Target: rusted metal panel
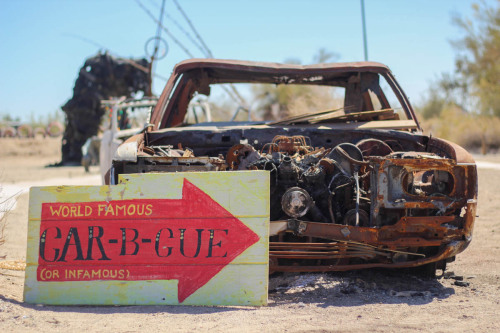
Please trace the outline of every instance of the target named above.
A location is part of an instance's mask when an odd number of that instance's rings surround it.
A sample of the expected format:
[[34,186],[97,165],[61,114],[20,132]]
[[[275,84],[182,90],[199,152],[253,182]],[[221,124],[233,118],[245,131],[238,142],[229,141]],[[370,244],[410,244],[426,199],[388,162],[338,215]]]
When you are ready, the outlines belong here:
[[62,304],[184,304],[207,305],[263,305],[267,303],[269,193],[269,178],[267,172],[256,171],[243,173],[176,173],[121,176],[122,184],[114,186],[76,186],[31,188],[30,205],[26,275],[24,298],[29,303]]
[[301,236],[308,236],[340,241],[346,241],[359,242],[374,246],[384,246],[390,248],[413,246],[439,246],[445,243],[454,240],[461,240],[467,232],[466,230],[451,229],[442,225],[455,221],[455,216],[437,216],[435,217],[403,217],[399,222],[394,225],[390,225],[379,228],[364,227],[336,224],[330,224],[295,220],[283,221],[272,221],[271,225],[279,225],[271,235],[276,235],[282,231],[289,231]]

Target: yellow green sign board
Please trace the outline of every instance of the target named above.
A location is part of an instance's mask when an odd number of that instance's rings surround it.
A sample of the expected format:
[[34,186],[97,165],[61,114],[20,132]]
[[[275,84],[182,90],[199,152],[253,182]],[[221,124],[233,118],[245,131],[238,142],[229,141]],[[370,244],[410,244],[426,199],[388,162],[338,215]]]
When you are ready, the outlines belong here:
[[25,302],[48,304],[85,304],[122,305],[145,304],[222,305],[266,305],[268,284],[269,191],[269,173],[262,171],[240,171],[236,172],[201,172],[121,175],[119,185],[104,186],[33,187],[30,192],[27,262],[24,296]]

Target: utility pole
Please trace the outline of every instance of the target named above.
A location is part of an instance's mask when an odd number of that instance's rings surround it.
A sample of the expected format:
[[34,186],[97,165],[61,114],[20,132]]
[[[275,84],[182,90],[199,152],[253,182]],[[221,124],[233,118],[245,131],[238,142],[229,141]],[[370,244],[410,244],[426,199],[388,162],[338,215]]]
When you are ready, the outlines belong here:
[[146,96],[153,96],[152,89],[153,80],[152,79],[154,67],[154,63],[157,57],[158,52],[159,50],[161,39],[161,34],[163,14],[164,12],[165,0],[163,0],[162,3],[160,14],[159,22],[158,23],[156,35],[153,39],[154,39],[154,48],[150,58],[148,81],[149,81],[149,86],[148,91],[144,92]]
[[367,61],[368,61],[368,57],[367,38],[366,30],[365,15],[364,0],[361,0],[361,5],[362,23],[363,35],[364,53],[364,60]]

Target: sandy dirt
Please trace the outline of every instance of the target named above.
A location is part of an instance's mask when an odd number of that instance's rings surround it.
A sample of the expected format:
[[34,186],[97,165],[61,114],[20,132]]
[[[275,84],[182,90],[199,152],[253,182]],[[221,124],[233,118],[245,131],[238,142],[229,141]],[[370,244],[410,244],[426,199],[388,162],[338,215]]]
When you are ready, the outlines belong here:
[[[0,267],[10,265],[10,269],[0,269],[0,331],[105,331],[134,332],[143,330],[177,332],[212,331],[216,332],[337,331],[343,332],[356,331],[393,332],[410,331],[463,332],[500,332],[498,316],[500,312],[500,207],[500,194],[498,190],[500,183],[500,158],[496,156],[477,156],[478,160],[485,162],[479,170],[479,204],[473,242],[465,252],[457,256],[457,260],[449,265],[446,275],[432,280],[423,280],[404,271],[371,270],[345,273],[280,275],[270,278],[268,307],[121,306],[52,306],[25,304],[22,299],[24,276],[24,270],[15,270],[17,261],[20,268],[25,258],[28,205],[28,193],[19,195],[16,206],[6,217],[5,242],[0,248]],[[55,139],[37,140],[0,139],[0,184],[6,188],[26,188],[29,184],[58,185],[65,179],[72,184],[99,184],[97,168],[93,168],[90,175],[85,174],[82,167],[44,168],[45,165],[59,161],[60,143]]]

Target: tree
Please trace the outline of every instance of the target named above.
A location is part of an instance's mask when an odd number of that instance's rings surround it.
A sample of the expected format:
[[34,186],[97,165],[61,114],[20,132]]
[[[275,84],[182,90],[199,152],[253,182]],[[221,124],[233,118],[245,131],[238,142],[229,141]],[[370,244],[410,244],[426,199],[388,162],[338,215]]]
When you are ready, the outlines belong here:
[[320,48],[317,53],[317,54],[314,55],[313,60],[314,63],[321,63],[337,61],[340,57],[337,53],[329,51],[325,48]]
[[453,43],[458,52],[456,59],[456,76],[452,82],[461,82],[468,92],[475,99],[479,111],[484,115],[491,115],[500,116],[500,4],[500,0],[497,0],[497,7],[490,7],[484,2],[473,4],[474,20],[455,17],[454,22],[465,34],[463,38]]
[[417,105],[416,110],[426,119],[428,119],[441,116],[443,110],[448,107],[460,109],[465,113],[468,108],[469,100],[467,90],[467,85],[465,84],[455,76],[448,73],[442,73],[441,76],[431,83],[428,89],[423,102],[419,105]]

